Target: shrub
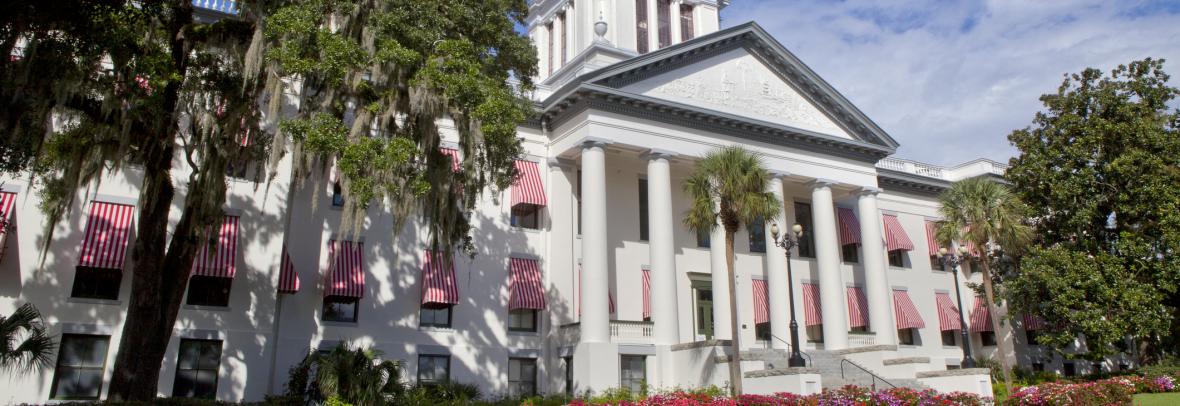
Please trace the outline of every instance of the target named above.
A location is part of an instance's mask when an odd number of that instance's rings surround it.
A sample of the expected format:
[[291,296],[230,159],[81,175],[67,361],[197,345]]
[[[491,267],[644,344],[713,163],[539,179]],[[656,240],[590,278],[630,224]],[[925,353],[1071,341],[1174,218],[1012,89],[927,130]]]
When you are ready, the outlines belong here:
[[767,406],[794,405],[801,406],[824,405],[887,406],[902,405],[949,405],[978,406],[989,405],[992,400],[966,393],[941,394],[932,390],[918,391],[907,388],[896,388],[874,392],[866,388],[850,386],[834,390],[826,390],[820,394],[804,395],[783,392],[772,395],[742,395],[736,398],[717,396],[700,391],[691,392],[677,391],[656,394],[646,398],[630,399],[610,399],[603,397],[573,400],[571,406],[611,405],[628,406]]

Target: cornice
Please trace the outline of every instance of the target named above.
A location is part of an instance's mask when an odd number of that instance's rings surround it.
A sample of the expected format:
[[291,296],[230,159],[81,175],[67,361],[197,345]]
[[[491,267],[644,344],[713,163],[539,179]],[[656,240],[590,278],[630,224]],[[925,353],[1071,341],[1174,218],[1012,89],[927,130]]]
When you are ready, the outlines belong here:
[[878,183],[884,191],[891,191],[928,196],[937,196],[950,187],[951,182],[943,180],[935,179],[883,168],[877,168],[878,176]]

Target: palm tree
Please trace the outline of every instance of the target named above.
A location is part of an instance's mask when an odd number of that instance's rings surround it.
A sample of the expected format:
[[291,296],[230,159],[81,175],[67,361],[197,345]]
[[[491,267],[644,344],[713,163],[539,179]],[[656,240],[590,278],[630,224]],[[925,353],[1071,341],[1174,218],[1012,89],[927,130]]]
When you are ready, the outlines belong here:
[[33,305],[27,303],[19,307],[12,315],[5,317],[0,315],[0,370],[25,372],[45,367],[50,365],[56,345],[52,337],[46,334],[40,313]]
[[710,232],[720,223],[725,233],[725,253],[730,303],[730,315],[732,336],[731,345],[733,355],[729,363],[731,381],[735,395],[741,394],[740,352],[734,271],[734,236],[741,226],[777,216],[782,208],[782,202],[766,189],[772,175],[763,167],[759,158],[739,146],[731,146],[712,151],[696,165],[695,171],[684,183],[684,190],[692,200],[692,207],[685,213],[684,224],[690,229],[697,232]]
[[345,343],[341,343],[328,352],[312,352],[299,364],[291,369],[288,387],[288,394],[306,400],[321,402],[325,399],[336,397],[350,404],[361,405],[388,404],[404,389],[398,379],[401,368],[399,363],[388,360],[379,360],[381,352],[373,349],[349,348]]
[[[940,212],[944,220],[936,233],[940,241],[960,241],[966,244],[984,248],[978,260],[982,273],[986,304],[991,315],[992,327],[995,332],[999,332],[999,318],[993,316],[997,314],[991,270],[991,260],[1000,258],[1002,251],[1011,254],[1024,249],[1031,239],[1031,228],[1024,223],[1026,207],[1004,184],[982,177],[976,177],[957,182],[940,196]],[[1011,380],[1010,366],[1006,357],[1007,347],[1005,340],[996,340],[1005,386],[1010,386]]]

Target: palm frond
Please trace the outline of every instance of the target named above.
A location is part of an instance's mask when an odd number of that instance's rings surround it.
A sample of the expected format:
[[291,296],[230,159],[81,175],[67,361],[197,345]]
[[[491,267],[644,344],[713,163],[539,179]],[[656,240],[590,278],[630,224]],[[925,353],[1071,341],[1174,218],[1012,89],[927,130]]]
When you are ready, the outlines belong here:
[[47,367],[52,363],[57,344],[53,336],[47,335],[40,313],[32,304],[26,303],[15,310],[13,314],[7,317],[0,317],[0,370],[26,372]]

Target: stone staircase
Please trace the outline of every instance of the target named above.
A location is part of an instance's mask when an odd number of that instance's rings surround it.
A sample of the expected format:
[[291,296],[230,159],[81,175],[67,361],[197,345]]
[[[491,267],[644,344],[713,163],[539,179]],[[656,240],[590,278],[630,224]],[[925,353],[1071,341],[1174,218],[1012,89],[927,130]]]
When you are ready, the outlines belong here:
[[[930,389],[915,379],[903,379],[895,378],[885,379],[874,376],[861,366],[850,360],[844,362],[846,358],[830,351],[820,350],[811,350],[804,353],[804,357],[808,362],[807,368],[822,376],[822,388],[827,389],[833,389],[848,385],[855,385],[865,387],[871,387],[875,385],[877,389],[889,388],[891,384],[898,387],[906,387],[918,390]],[[744,371],[747,377],[764,375],[788,369],[789,351],[778,349],[752,349],[741,353],[742,363],[748,365],[752,362],[762,362],[763,369],[748,370]],[[723,355],[718,357],[717,362],[728,362],[728,356]],[[840,369],[843,362],[843,377]]]

